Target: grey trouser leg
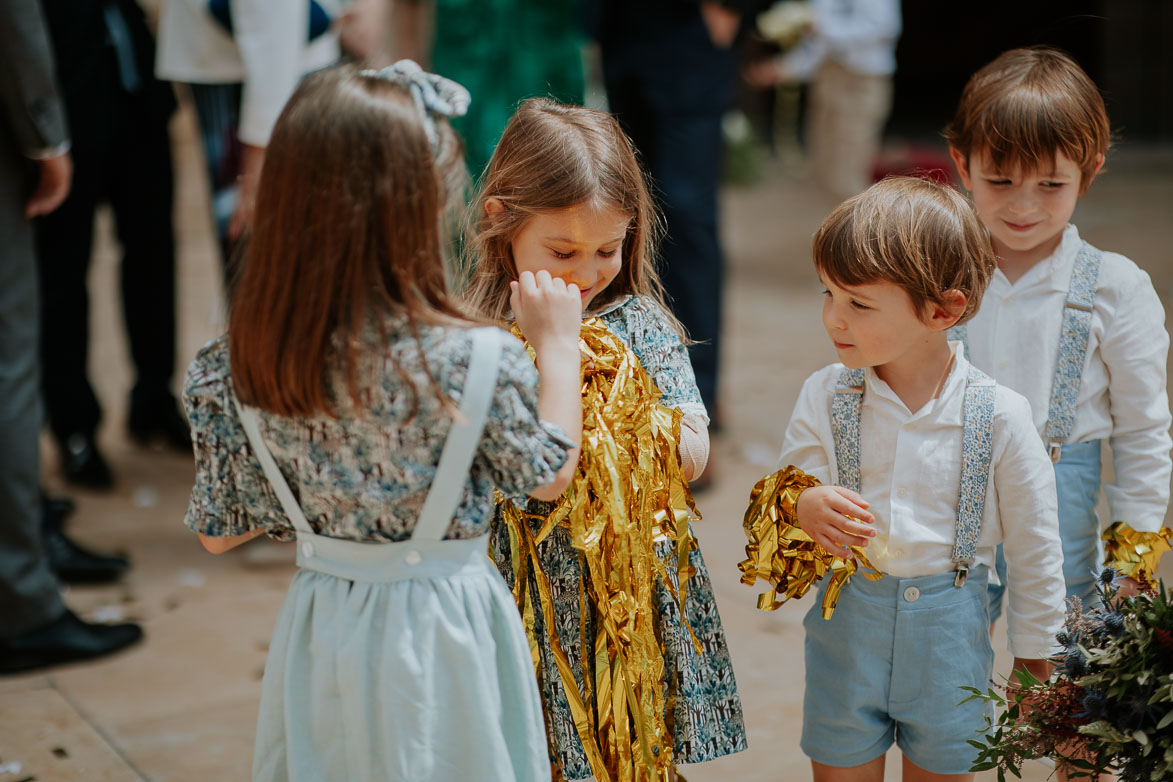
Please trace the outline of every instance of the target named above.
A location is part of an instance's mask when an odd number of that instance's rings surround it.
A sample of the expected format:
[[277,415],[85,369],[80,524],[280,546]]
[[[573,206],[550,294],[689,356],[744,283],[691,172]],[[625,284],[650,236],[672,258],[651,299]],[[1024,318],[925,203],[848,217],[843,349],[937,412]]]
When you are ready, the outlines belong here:
[[22,217],[29,173],[26,161],[14,153],[6,133],[0,140],[0,638],[18,635],[57,620],[65,610],[58,584],[43,553],[40,520],[39,472],[39,431],[42,419],[38,383],[38,320],[37,273],[31,225]]

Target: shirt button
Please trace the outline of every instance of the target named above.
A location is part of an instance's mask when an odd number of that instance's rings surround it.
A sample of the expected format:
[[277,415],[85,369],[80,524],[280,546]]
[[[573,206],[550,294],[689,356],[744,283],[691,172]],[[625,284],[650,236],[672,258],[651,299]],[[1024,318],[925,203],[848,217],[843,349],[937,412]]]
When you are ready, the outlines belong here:
[[419,565],[422,560],[421,554],[415,550],[410,550],[405,554],[404,559],[405,563],[411,566]]
[[897,492],[897,496],[901,498],[905,498],[908,494],[908,490],[904,487],[900,487]]
[[890,552],[890,556],[898,558],[904,556],[904,551],[901,549],[895,549]]
[[314,547],[312,543],[307,541],[301,544],[301,548],[302,554],[306,557],[312,557],[314,554]]
[[1007,296],[1003,301],[1003,306],[1008,306],[1012,304],[1013,302],[1013,298],[1009,296]]
[[1007,369],[1009,365],[1008,361],[1004,360],[1000,360],[998,364],[999,369]]
[[918,587],[908,587],[903,594],[906,601],[911,603],[916,601],[919,597],[920,593]]

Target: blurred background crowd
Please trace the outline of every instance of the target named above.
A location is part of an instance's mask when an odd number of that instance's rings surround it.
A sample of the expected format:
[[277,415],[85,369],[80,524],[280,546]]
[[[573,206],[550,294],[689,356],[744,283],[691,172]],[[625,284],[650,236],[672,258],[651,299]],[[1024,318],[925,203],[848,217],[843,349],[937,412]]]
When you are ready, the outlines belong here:
[[[1048,42],[1070,52],[1102,88],[1114,127],[1128,145],[1170,145],[1173,137],[1173,8],[1166,0],[989,0],[978,5],[908,0],[431,0],[0,0],[0,79],[6,116],[0,135],[4,185],[0,195],[0,591],[0,657],[15,669],[98,656],[134,643],[142,636],[136,624],[90,624],[65,609],[57,584],[114,581],[130,566],[126,559],[82,546],[66,535],[63,520],[76,509],[68,491],[107,492],[134,478],[103,452],[103,443],[124,436],[144,447],[190,453],[188,430],[175,395],[189,356],[179,351],[172,118],[177,106],[195,111],[206,180],[208,226],[217,236],[223,289],[230,294],[241,243],[247,238],[267,138],[286,98],[303,74],[347,58],[378,68],[405,56],[466,86],[474,98],[468,115],[455,123],[465,142],[469,171],[475,183],[514,107],[525,97],[544,95],[613,111],[633,138],[666,220],[660,267],[669,301],[695,341],[692,359],[717,435],[727,415],[721,333],[727,301],[718,200],[723,190],[777,174],[801,183],[827,209],[887,174],[916,172],[950,182],[954,176],[940,133],[969,74],[1007,48]],[[101,399],[94,390],[89,280],[96,213],[109,207],[121,251],[120,302],[134,382],[125,391],[125,432],[103,432],[103,409],[124,400]],[[723,467],[717,458],[697,487],[702,490]]]

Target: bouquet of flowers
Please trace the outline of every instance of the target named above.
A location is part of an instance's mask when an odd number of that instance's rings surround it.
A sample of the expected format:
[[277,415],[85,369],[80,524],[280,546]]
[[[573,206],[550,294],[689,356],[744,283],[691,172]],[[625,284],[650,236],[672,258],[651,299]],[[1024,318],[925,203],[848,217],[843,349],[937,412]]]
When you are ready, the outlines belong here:
[[996,770],[1001,782],[1008,771],[1017,777],[1024,760],[1050,756],[1072,778],[1095,778],[1098,773],[1114,771],[1122,782],[1154,782],[1173,779],[1173,595],[1161,582],[1155,587],[1142,581],[1143,592],[1135,597],[1118,597],[1112,585],[1116,571],[1106,567],[1097,586],[1104,606],[1084,613],[1078,598],[1071,599],[1063,631],[1056,636],[1064,651],[1052,661],[1057,666],[1049,680],[1043,683],[1024,671],[1017,672],[1020,686],[979,691],[970,687],[971,697],[992,702],[998,709],[998,717],[987,720],[984,741],[969,741],[980,752],[971,771]]
[[776,44],[783,51],[793,46],[811,30],[814,22],[814,14],[810,4],[801,0],[781,0],[757,16],[756,22],[758,30],[764,38]]

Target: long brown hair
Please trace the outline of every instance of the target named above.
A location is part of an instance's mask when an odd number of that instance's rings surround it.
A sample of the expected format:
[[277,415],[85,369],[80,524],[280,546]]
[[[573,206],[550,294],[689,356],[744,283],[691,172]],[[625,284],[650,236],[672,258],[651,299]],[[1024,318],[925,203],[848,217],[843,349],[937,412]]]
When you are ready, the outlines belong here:
[[[469,324],[449,296],[442,257],[440,225],[445,204],[446,165],[437,165],[416,106],[406,89],[349,65],[312,74],[302,82],[277,120],[267,151],[259,185],[254,228],[245,256],[245,264],[230,305],[228,340],[234,386],[242,401],[285,416],[336,415],[330,392],[331,369],[340,358],[351,399],[360,404],[358,338],[368,320],[390,312],[404,313],[417,340],[419,324]],[[460,166],[459,142],[445,122],[438,127]]]
[[[505,320],[509,311],[509,282],[518,277],[511,246],[514,237],[532,215],[594,202],[613,206],[631,219],[621,249],[623,266],[616,278],[597,296],[596,305],[605,305],[629,294],[648,296],[663,306],[663,292],[655,267],[655,249],[663,228],[631,141],[611,114],[581,107],[562,105],[541,97],[524,101],[506,126],[470,210],[469,247],[473,267],[465,298],[475,313],[495,321]],[[489,218],[485,206],[488,198],[498,198],[504,207],[503,213]],[[664,311],[678,331],[683,332],[665,305]]]

